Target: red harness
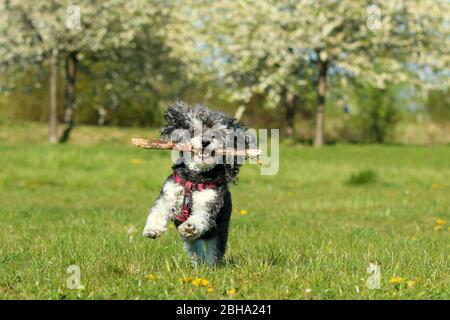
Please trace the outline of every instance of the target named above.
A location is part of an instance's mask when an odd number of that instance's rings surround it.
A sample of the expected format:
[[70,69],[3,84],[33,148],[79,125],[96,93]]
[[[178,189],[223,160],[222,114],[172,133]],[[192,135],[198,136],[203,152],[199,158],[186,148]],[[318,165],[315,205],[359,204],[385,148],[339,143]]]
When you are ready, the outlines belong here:
[[184,192],[182,208],[181,212],[174,217],[179,221],[183,222],[187,220],[191,214],[191,210],[190,205],[192,201],[192,191],[201,191],[205,189],[213,189],[218,186],[214,183],[210,182],[202,183],[194,183],[190,181],[185,180],[174,172],[172,176],[173,180],[184,188]]

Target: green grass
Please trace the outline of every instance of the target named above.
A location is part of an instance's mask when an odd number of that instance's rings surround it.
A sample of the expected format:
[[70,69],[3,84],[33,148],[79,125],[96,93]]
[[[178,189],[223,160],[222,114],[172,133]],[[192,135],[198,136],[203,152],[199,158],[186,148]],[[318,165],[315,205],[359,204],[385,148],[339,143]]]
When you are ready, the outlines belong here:
[[[235,211],[232,217],[229,246],[225,266],[191,268],[176,230],[171,227],[162,238],[151,240],[140,237],[148,211],[170,169],[169,153],[142,151],[126,145],[131,131],[119,130],[118,139],[104,144],[51,146],[40,143],[9,142],[5,139],[0,144],[0,298],[51,299],[204,299],[305,299],[305,289],[312,289],[312,299],[450,299],[450,196],[450,147],[336,146],[319,149],[282,146],[280,170],[277,176],[260,176],[257,166],[246,166],[242,169],[238,185],[231,187]],[[73,264],[80,266],[83,290],[70,290],[66,287],[67,267]],[[366,289],[368,263],[377,263],[381,269],[381,290]],[[214,289],[211,294],[206,288],[180,283],[182,277],[206,278]],[[347,183],[368,170],[377,178],[362,178],[363,183]],[[410,287],[405,283],[395,286],[389,282],[391,277],[401,277],[406,281],[415,281]],[[85,129],[93,137],[109,133],[108,129]],[[436,219],[446,220],[446,224],[436,230]],[[226,292],[231,288],[236,288],[236,294],[230,297]],[[158,277],[153,280],[146,279],[149,273]],[[248,215],[238,214],[241,209],[248,210]]]

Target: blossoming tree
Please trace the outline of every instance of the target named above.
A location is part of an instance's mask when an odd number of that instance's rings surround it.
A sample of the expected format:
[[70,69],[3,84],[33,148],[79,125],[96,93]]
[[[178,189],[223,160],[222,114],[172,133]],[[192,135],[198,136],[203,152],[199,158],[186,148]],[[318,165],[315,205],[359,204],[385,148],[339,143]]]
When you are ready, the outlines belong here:
[[[65,63],[65,120],[67,126],[60,140],[66,141],[74,125],[74,113],[76,106],[76,80],[78,63],[83,57],[100,55],[106,52],[118,51],[131,46],[134,39],[144,26],[149,28],[159,24],[164,13],[164,8],[161,1],[133,0],[108,0],[97,2],[86,0],[78,0],[74,6],[62,0],[39,1],[25,0],[0,0],[0,64],[4,67],[10,67],[16,64],[49,64],[51,69],[49,140],[54,144],[57,140],[57,133],[56,129],[57,119],[56,93],[58,62],[63,59]],[[160,28],[153,28],[156,37]]]
[[179,11],[177,32],[172,34],[174,44],[184,44],[173,46],[191,67],[193,75],[207,74],[212,77],[219,77],[227,86],[229,99],[243,103],[247,103],[255,93],[263,93],[266,97],[266,105],[273,108],[282,104],[286,105],[287,119],[295,115],[292,102],[307,85],[314,85],[317,96],[315,146],[321,146],[324,142],[324,119],[328,80],[331,76],[342,79],[355,77],[374,86],[381,87],[390,82],[414,81],[423,74],[424,69],[437,71],[449,65],[448,51],[449,47],[448,24],[444,18],[450,7],[448,1],[395,1],[381,0],[375,2],[366,0],[350,1],[329,0],[317,1],[312,0],[294,1],[287,0],[241,1],[187,1]]

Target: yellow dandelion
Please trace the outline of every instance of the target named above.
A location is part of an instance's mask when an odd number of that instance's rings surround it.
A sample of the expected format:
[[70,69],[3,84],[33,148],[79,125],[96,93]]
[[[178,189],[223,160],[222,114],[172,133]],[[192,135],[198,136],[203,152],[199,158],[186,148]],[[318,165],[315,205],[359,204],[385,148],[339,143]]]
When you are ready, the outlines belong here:
[[146,277],[147,280],[149,281],[153,281],[158,279],[158,276],[155,275],[151,273],[149,273]]
[[192,282],[193,279],[190,277],[183,277],[179,279],[182,283],[188,283]]
[[248,211],[244,209],[241,209],[239,212],[240,215],[247,215],[248,213]]
[[230,296],[232,296],[236,294],[236,290],[235,288],[231,288],[227,290],[227,294]]
[[446,220],[442,219],[437,219],[435,222],[436,225],[441,226],[446,224],[447,222]]
[[201,281],[201,285],[205,287],[209,285],[209,281],[206,279],[202,279]]
[[403,283],[404,279],[401,277],[391,277],[390,281],[389,281],[390,283],[395,285]]
[[398,192],[392,191],[386,191],[385,194],[386,196],[392,198],[396,198],[398,194],[396,193]]
[[142,159],[138,158],[132,158],[134,159],[130,159],[130,163],[133,164],[142,164],[144,161]]
[[207,289],[207,293],[210,294],[213,292],[214,292],[214,288],[212,287],[210,287]]
[[407,281],[406,283],[408,287],[412,287],[415,283],[415,281],[411,280]]
[[193,286],[197,287],[201,286],[205,287],[208,286],[209,282],[207,279],[201,278],[197,278],[191,281]]
[[436,183],[434,183],[431,185],[431,189],[434,190],[438,190],[445,189],[445,185],[443,185]]

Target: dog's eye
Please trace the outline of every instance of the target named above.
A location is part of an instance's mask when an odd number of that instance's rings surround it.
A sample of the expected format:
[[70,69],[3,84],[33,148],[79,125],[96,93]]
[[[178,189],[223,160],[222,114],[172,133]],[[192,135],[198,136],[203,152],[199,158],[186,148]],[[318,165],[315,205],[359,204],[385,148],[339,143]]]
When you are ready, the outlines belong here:
[[171,140],[175,142],[181,142],[185,141],[189,139],[189,131],[184,129],[177,129],[173,131],[171,135]]

